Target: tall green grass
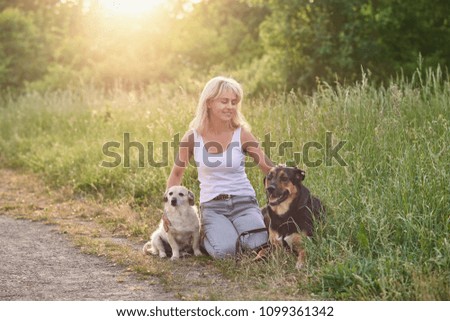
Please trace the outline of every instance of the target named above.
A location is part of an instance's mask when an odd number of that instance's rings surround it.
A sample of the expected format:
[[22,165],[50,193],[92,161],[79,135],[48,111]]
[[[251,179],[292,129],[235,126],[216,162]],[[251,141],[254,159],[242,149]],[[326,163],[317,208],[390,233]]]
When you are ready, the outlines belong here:
[[[308,141],[326,145],[326,132],[332,132],[333,147],[340,141],[346,141],[339,153],[348,165],[342,167],[334,160],[330,166],[305,167],[301,158],[299,165],[307,170],[305,185],[325,203],[328,213],[326,221],[317,228],[316,238],[307,241],[308,263],[305,271],[296,272],[291,264],[257,264],[235,267],[223,262],[223,269],[233,277],[260,282],[262,287],[289,281],[292,291],[315,293],[321,297],[350,300],[450,300],[450,192],[449,187],[450,85],[448,76],[439,70],[416,72],[412,79],[397,78],[385,87],[373,87],[364,74],[361,82],[348,87],[321,84],[314,96],[305,96],[294,92],[274,94],[270,97],[244,100],[243,112],[252,126],[253,132],[262,141],[267,133],[276,144],[270,157],[276,162],[293,162],[295,152],[300,152]],[[175,135],[184,133],[194,113],[198,93],[187,93],[183,90],[134,95],[120,90],[105,95],[88,88],[75,92],[62,92],[40,95],[31,93],[15,99],[4,98],[0,111],[0,161],[3,166],[28,169],[43,175],[49,184],[56,186],[70,185],[80,193],[147,206],[158,206],[171,166],[138,168],[137,148],[130,149],[133,155],[130,169],[120,166],[113,168],[100,167],[101,161],[112,161],[102,153],[102,145],[110,140],[120,142],[122,147],[116,150],[122,154],[123,134],[130,133],[131,141],[154,142],[156,160],[162,160],[162,142],[172,142]],[[265,204],[261,173],[256,168],[248,168],[247,173],[257,192],[260,204]],[[198,195],[198,186],[195,169],[190,167],[183,182]],[[293,143],[281,156],[276,148],[285,140]],[[310,153],[312,160],[324,159],[324,150],[315,150]],[[169,165],[173,164],[173,149],[169,148]],[[271,277],[281,281],[267,282]]]

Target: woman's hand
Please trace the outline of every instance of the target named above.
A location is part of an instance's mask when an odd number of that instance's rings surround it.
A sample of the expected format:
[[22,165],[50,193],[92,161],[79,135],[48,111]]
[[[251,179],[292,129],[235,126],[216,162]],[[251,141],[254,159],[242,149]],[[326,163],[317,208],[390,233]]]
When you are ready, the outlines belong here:
[[182,180],[184,172],[189,163],[189,161],[193,154],[194,144],[194,135],[192,131],[188,131],[183,137],[180,142],[179,150],[175,158],[175,161],[168,179],[166,186],[167,189],[173,186],[177,185],[181,185]]

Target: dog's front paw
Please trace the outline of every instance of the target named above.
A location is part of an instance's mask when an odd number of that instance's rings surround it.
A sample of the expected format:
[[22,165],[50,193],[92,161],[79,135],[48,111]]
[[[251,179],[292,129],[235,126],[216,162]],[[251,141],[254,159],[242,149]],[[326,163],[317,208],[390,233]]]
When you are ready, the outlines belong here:
[[296,265],[296,269],[300,270],[303,269],[305,261],[306,255],[304,250],[300,250],[298,254]]
[[270,249],[268,248],[263,248],[259,250],[256,256],[256,257],[252,260],[256,262],[257,261],[266,260],[268,256]]
[[151,245],[149,242],[145,244],[142,249],[143,254],[146,255],[152,252],[151,249],[148,249],[152,246]]
[[174,255],[171,257],[172,262],[173,261],[175,261],[179,259],[181,257]]
[[203,253],[199,250],[201,249],[194,249],[194,255],[197,256],[201,256],[202,254]]
[[274,246],[277,247],[282,247],[283,245],[283,237],[279,235],[276,231],[270,230],[269,231],[269,243]]
[[159,253],[159,257],[162,258],[166,258],[167,256],[167,254],[165,252],[161,251]]

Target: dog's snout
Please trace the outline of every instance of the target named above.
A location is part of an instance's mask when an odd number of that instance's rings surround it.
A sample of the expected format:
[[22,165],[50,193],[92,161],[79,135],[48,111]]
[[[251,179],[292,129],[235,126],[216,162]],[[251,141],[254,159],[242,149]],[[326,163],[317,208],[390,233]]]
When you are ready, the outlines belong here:
[[270,194],[274,192],[276,188],[275,187],[274,185],[269,185],[266,189],[266,191]]
[[172,198],[171,200],[171,204],[172,206],[176,206],[177,204],[177,199],[176,198]]

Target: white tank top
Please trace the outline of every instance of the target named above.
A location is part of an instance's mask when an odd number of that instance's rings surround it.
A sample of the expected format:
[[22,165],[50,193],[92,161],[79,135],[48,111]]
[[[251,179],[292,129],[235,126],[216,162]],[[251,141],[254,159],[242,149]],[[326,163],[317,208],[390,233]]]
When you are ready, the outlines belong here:
[[206,202],[221,194],[227,194],[243,196],[251,196],[255,197],[255,192],[250,182],[247,177],[245,170],[245,155],[243,154],[240,136],[241,136],[241,129],[240,127],[234,131],[230,144],[227,149],[222,153],[209,153],[206,149],[202,136],[198,134],[194,129],[194,158],[198,172],[198,177],[200,184],[200,203]]

